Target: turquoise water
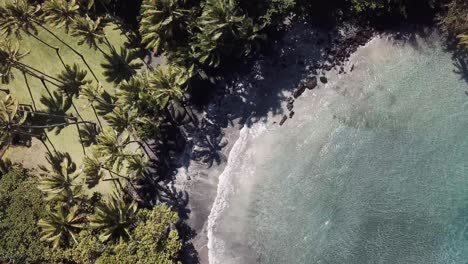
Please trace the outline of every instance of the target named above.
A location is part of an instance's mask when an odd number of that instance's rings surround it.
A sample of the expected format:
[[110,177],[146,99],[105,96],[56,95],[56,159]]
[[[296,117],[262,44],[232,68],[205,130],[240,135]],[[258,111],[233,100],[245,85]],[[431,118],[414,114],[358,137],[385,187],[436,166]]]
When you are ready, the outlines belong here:
[[468,86],[456,73],[449,53],[444,52],[436,36],[409,45],[377,38],[354,56],[355,70],[350,74],[336,77],[334,81],[296,102],[297,117],[288,121],[284,127],[260,124],[242,130],[240,138],[231,153],[226,171],[221,175],[215,212],[210,217],[210,263],[358,263],[468,263],[468,97],[464,93]]

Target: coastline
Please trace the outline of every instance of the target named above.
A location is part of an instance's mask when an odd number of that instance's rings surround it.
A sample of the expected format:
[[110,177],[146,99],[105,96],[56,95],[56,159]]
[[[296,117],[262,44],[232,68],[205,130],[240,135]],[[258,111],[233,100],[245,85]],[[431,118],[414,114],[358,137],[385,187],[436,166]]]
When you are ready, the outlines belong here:
[[[367,43],[374,34],[373,30],[362,37],[355,33],[360,31],[355,27],[344,28],[333,37],[327,30],[312,28],[305,24],[298,24],[289,30],[281,41],[275,43],[272,51],[273,57],[260,58],[254,63],[252,72],[243,76],[232,76],[231,81],[226,82],[228,93],[219,96],[219,100],[209,105],[205,118],[215,124],[225,124],[220,127],[220,143],[226,145],[219,150],[220,162],[207,166],[206,162],[192,162],[187,166],[179,170],[176,179],[176,187],[187,193],[189,198],[188,207],[190,214],[186,222],[194,231],[191,241],[198,255],[198,263],[210,263],[208,243],[209,228],[214,224],[208,220],[215,213],[213,206],[216,202],[220,207],[227,206],[217,197],[222,191],[219,182],[226,169],[234,147],[240,139],[241,130],[257,122],[278,125],[285,116],[286,120],[294,117],[293,100],[300,100],[300,95],[305,92],[304,84],[316,75],[317,86],[311,89],[319,89],[332,84],[337,75],[352,71],[353,67],[351,58],[358,48]],[[336,48],[340,43],[340,39],[358,39],[358,41],[349,41],[344,43],[344,48]],[[345,50],[348,52],[341,54],[336,51]],[[325,82],[319,79],[322,76],[326,77]],[[297,97],[298,90],[302,90]],[[342,61],[337,63],[336,58]]]

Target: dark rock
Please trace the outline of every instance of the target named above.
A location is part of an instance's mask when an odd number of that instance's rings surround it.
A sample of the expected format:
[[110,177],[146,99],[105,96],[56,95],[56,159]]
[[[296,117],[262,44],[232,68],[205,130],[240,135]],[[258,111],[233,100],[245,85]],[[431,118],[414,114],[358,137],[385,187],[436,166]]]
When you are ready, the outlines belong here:
[[354,69],[354,63],[351,67],[350,71],[352,72]]
[[313,77],[307,81],[305,85],[307,88],[307,89],[311,90],[315,88],[317,85],[317,79],[315,76]]
[[288,112],[289,111],[291,111],[292,110],[294,106],[292,102],[289,102],[287,105]]
[[289,114],[289,118],[292,118],[294,116],[295,112],[293,111],[292,110]]
[[329,71],[333,68],[333,65],[325,65],[324,68],[324,70]]
[[294,98],[293,97],[289,97],[287,100],[288,103],[293,103],[294,102]]
[[285,115],[284,115],[281,120],[279,124],[281,126],[285,123],[288,117]]
[[320,79],[321,82],[325,84],[326,83],[328,82],[327,78],[325,76],[321,76]]
[[303,84],[299,84],[299,85],[294,92],[293,95],[294,98],[297,98],[302,95],[302,94],[305,90],[306,88]]

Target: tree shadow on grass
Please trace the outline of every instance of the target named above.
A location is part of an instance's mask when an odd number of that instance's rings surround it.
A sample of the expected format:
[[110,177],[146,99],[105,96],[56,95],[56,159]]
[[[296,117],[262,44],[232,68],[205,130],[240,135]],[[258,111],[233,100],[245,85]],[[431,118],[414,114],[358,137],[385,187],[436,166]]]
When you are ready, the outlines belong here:
[[119,53],[112,47],[110,55],[105,55],[106,62],[101,64],[104,69],[103,73],[106,77],[106,81],[113,82],[117,84],[124,80],[130,79],[144,64],[137,62],[138,57],[136,53],[132,50],[121,48]]

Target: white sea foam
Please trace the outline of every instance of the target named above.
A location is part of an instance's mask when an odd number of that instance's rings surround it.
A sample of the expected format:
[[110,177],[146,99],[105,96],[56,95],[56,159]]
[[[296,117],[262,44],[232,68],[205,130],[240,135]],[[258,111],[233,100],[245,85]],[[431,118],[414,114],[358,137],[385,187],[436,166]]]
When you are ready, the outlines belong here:
[[217,238],[214,234],[219,219],[225,210],[229,208],[230,197],[234,194],[236,189],[233,183],[236,174],[234,173],[239,171],[239,164],[245,157],[245,152],[249,146],[249,142],[263,133],[266,129],[266,125],[262,124],[256,124],[251,127],[245,126],[241,129],[239,138],[237,140],[234,144],[230,152],[226,166],[223,172],[219,177],[219,180],[216,197],[208,219],[208,226],[207,230],[209,263],[213,264],[224,263],[217,256],[217,252],[223,252],[225,247],[222,239]]

